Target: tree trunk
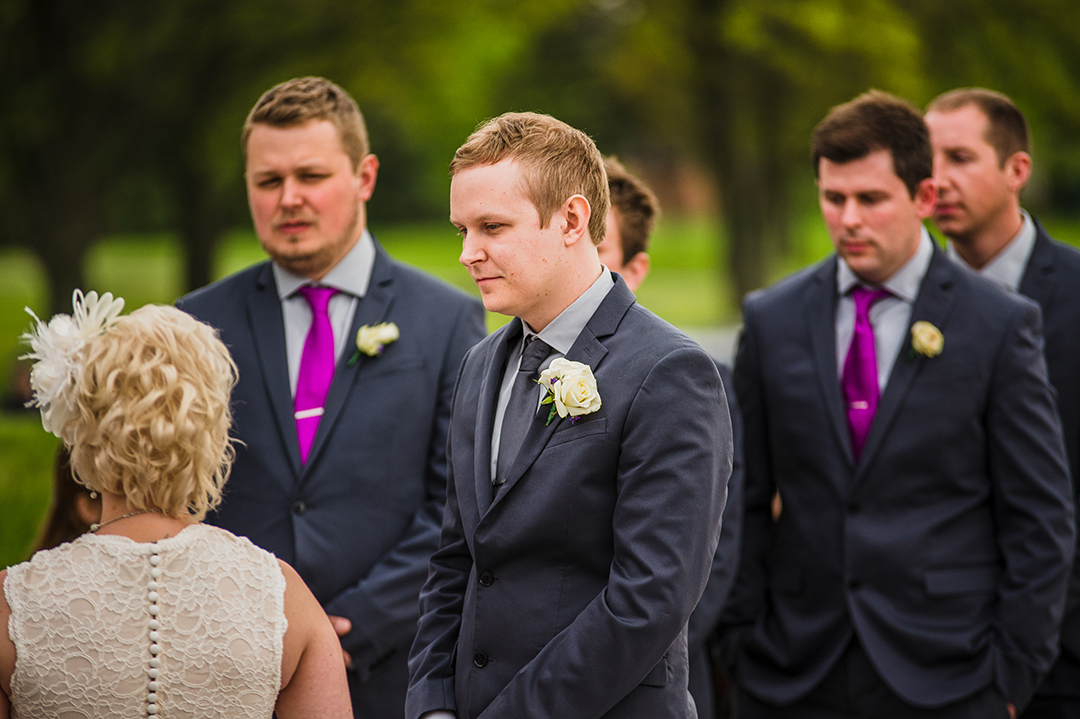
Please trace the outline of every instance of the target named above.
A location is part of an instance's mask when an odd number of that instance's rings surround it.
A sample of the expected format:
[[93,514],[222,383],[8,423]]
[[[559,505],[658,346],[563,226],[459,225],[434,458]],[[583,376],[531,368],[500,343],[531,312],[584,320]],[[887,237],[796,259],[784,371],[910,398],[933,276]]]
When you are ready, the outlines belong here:
[[222,216],[210,191],[210,178],[189,171],[184,173],[178,187],[180,228],[182,245],[185,252],[185,271],[183,292],[187,292],[209,284],[213,278],[213,254],[223,230]]
[[717,179],[727,244],[727,270],[735,303],[740,303],[745,294],[764,285],[768,279],[769,266],[780,249],[787,244],[789,212],[788,171],[783,154],[782,133],[783,109],[787,86],[783,79],[754,59],[742,57],[730,51],[723,45],[720,31],[726,0],[698,0],[689,32],[698,62],[695,81],[701,143],[706,161]]

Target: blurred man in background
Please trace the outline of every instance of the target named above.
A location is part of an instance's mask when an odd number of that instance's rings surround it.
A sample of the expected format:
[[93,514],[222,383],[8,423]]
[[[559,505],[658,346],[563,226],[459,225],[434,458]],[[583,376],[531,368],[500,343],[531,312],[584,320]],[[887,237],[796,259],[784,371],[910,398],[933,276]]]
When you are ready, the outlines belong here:
[[437,547],[446,486],[446,441],[454,381],[462,356],[484,333],[482,306],[456,289],[390,258],[366,229],[366,204],[374,190],[379,161],[369,151],[366,127],[355,101],[340,87],[322,78],[299,78],[267,90],[252,109],[243,131],[248,197],[256,232],[270,259],[178,300],[179,307],[217,328],[240,370],[232,399],[237,456],[223,503],[207,520],[249,539],[293,565],[326,610],[341,639],[356,717],[402,717],[408,679],[406,656],[416,630],[418,597],[430,555]]
[[[821,211],[837,252],[822,262],[747,298],[734,375],[745,431],[744,532],[737,581],[723,614],[725,651],[738,684],[737,712],[740,719],[924,717],[936,719],[1006,719],[1027,703],[1054,660],[1075,542],[1074,511],[1060,423],[1046,374],[1038,306],[956,266],[938,249],[922,223],[936,208],[932,145],[920,112],[901,99],[874,90],[833,109],[813,132],[812,154]],[[784,511],[774,520],[771,503],[779,490]]]
[[[1007,96],[982,88],[961,88],[941,95],[930,104],[925,117],[934,151],[934,177],[940,194],[934,217],[937,227],[950,239],[949,254],[957,261],[1013,292],[1018,292],[1036,301],[1042,310],[1046,361],[1050,382],[1056,391],[1075,499],[1080,465],[1080,251],[1052,239],[1038,221],[1021,208],[1020,195],[1030,176],[1032,165],[1028,124],[1023,114]],[[1080,568],[1074,563],[1060,639],[1061,654],[1025,713],[1025,717],[1052,719],[1080,718]]]

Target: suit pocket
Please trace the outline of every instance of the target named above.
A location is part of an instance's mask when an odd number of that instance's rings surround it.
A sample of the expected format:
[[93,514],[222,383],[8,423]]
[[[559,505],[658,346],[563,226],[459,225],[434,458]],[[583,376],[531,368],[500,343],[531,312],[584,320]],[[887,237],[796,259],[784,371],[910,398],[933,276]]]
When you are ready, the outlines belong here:
[[654,666],[640,683],[642,685],[647,686],[662,687],[667,685],[669,672],[668,660],[668,656],[666,653],[658,663]]
[[361,369],[364,380],[371,377],[423,369],[425,364],[424,357],[419,355],[396,357],[391,359],[384,357],[365,358],[369,365]]
[[586,437],[606,433],[606,416],[590,420],[583,419],[573,423],[564,420],[564,425],[555,431],[546,446],[549,447],[577,440]]
[[999,581],[1000,569],[995,565],[980,565],[976,566],[941,569],[928,569],[925,574],[926,589],[930,595],[956,595],[960,594],[985,593],[995,589]]
[[770,580],[770,585],[775,591],[788,594],[799,594],[804,590],[805,584],[803,571],[798,567],[787,565],[777,565],[773,569]]

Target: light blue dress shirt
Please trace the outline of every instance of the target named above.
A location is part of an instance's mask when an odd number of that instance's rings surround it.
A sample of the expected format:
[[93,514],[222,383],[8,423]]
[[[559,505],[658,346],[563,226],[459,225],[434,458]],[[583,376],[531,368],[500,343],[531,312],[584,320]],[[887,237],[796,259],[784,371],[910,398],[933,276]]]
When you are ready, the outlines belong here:
[[[883,391],[901,347],[906,340],[913,306],[933,255],[932,239],[923,227],[918,247],[914,255],[881,285],[872,288],[886,288],[892,295],[878,301],[870,308],[869,317],[874,333],[879,389]],[[838,256],[837,289],[839,297],[836,316],[836,345],[838,377],[842,378],[844,363],[854,335],[855,311],[851,290],[858,284],[870,287],[860,280],[845,262]]]
[[303,346],[313,318],[310,305],[298,291],[304,285],[332,287],[340,291],[330,299],[328,310],[335,340],[335,357],[340,358],[348,346],[351,326],[359,300],[365,295],[369,285],[375,257],[374,240],[366,228],[354,247],[318,283],[295,274],[273,263],[272,267],[282,307],[291,393],[295,397]]
[[957,253],[951,241],[948,246],[948,256],[962,266],[1014,292],[1019,292],[1019,287],[1033,250],[1037,234],[1033,220],[1027,212],[1022,210],[1023,220],[1021,229],[997,255],[980,270],[972,269]]

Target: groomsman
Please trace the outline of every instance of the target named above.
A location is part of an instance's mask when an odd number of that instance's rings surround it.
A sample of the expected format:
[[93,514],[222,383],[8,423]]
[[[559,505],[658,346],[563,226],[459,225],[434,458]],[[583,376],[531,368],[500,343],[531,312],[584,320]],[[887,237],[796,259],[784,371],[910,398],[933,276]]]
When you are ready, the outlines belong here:
[[255,230],[270,259],[178,300],[177,306],[218,329],[240,371],[232,398],[237,454],[222,506],[207,520],[243,536],[292,564],[325,608],[341,638],[356,717],[401,717],[408,679],[407,654],[415,632],[418,595],[438,539],[446,482],[445,447],[454,379],[464,352],[484,335],[482,306],[475,300],[433,278],[391,259],[366,228],[366,205],[375,188],[379,160],[369,152],[367,129],[354,99],[328,79],[294,78],[267,91],[252,108],[242,132],[247,190]]
[[461,260],[480,289],[486,307],[516,318],[468,352],[457,382],[448,450],[450,465],[447,504],[440,545],[421,596],[421,618],[411,657],[406,717],[550,719],[655,717],[696,719],[687,684],[686,624],[706,584],[718,538],[731,457],[731,427],[723,387],[712,360],[696,343],[639,305],[623,280],[600,265],[596,247],[604,238],[610,195],[600,154],[588,136],[547,115],[509,113],[484,124],[458,150],[451,165],[451,220],[463,237]]
[[[812,153],[822,213],[837,254],[746,299],[735,377],[745,428],[746,474],[743,552],[738,577],[724,620],[738,691],[737,708],[741,719],[789,717],[1007,717],[1025,705],[1054,660],[1075,540],[1072,498],[1060,425],[1046,373],[1038,306],[956,266],[921,227],[936,203],[929,133],[917,109],[886,93],[870,92],[832,110],[813,132]],[[774,522],[770,504],[778,490],[784,509]]]
[[[741,419],[733,388],[731,370],[727,365],[716,362],[723,384],[731,416],[733,435],[733,463],[719,539],[707,585],[688,623],[689,688],[696,705],[698,719],[713,719],[717,714],[717,703],[727,704],[730,700],[726,693],[717,697],[716,674],[710,656],[713,635],[719,621],[720,613],[734,580],[741,532],[743,471]],[[600,260],[609,270],[620,274],[633,293],[647,277],[651,266],[647,250],[659,207],[654,194],[640,179],[633,175],[613,156],[604,159],[611,199],[605,236],[598,248]]]
[[[1021,208],[1020,194],[1031,174],[1029,129],[1023,114],[1007,96],[981,88],[964,88],[945,93],[931,103],[925,116],[934,150],[934,177],[940,192],[934,219],[937,226],[950,240],[949,254],[956,260],[1013,292],[1018,292],[1038,302],[1043,316],[1046,362],[1051,385],[1055,388],[1074,489],[1074,500],[1080,502],[1077,486],[1080,470],[1080,334],[1080,251],[1052,239],[1037,220]],[[1061,654],[1025,713],[1025,717],[1080,717],[1080,567],[1073,563],[1060,642]]]

